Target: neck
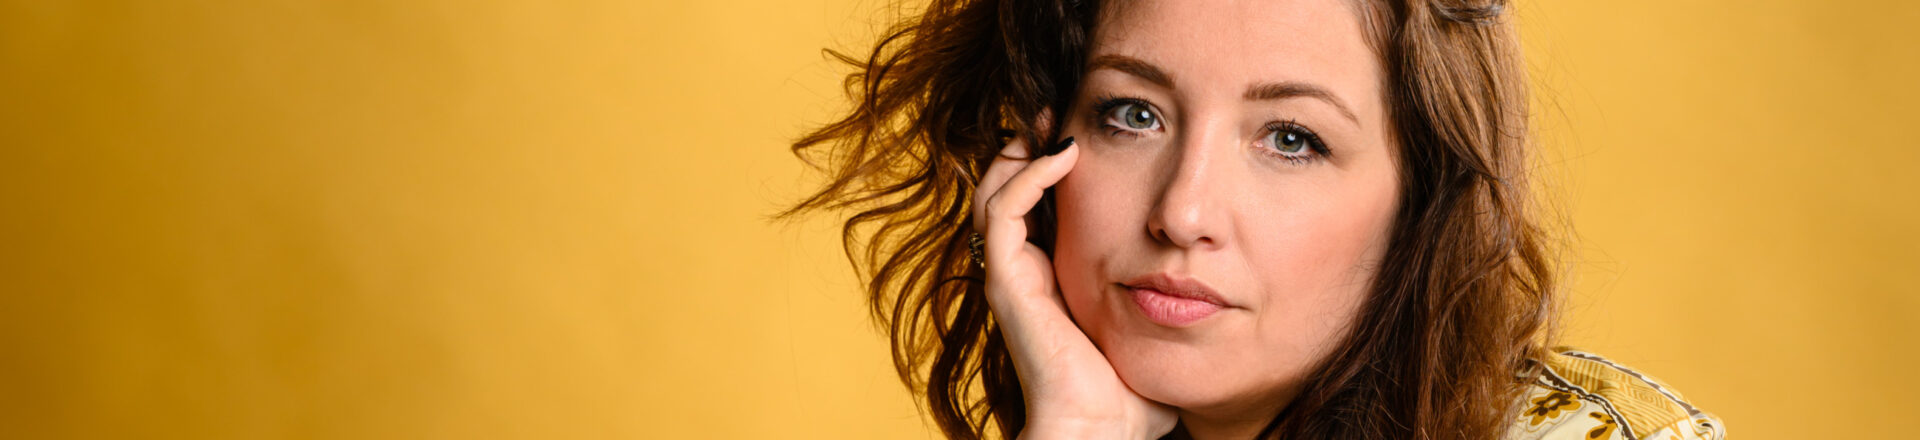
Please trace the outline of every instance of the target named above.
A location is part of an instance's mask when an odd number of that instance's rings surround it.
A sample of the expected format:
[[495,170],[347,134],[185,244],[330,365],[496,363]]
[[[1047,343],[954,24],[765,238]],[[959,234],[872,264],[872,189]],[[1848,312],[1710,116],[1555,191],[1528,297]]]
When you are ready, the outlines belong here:
[[1179,422],[1186,439],[1203,440],[1249,439],[1258,435],[1285,407],[1290,399],[1248,405],[1223,405],[1207,408],[1178,408]]

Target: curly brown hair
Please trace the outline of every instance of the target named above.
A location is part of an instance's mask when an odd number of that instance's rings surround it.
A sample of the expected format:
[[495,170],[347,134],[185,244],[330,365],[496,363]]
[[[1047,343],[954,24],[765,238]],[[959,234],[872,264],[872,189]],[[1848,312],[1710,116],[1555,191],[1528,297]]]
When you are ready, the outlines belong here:
[[[1389,246],[1360,315],[1340,345],[1314,369],[1304,390],[1268,425],[1262,437],[1334,439],[1489,439],[1503,435],[1525,379],[1532,376],[1553,328],[1555,280],[1547,239],[1533,212],[1527,170],[1528,97],[1514,30],[1501,11],[1506,4],[1458,0],[1356,0],[1369,42],[1386,68],[1383,86],[1398,153],[1401,194]],[[1077,89],[1101,1],[932,0],[923,10],[892,28],[865,57],[826,52],[857,69],[845,82],[854,107],[846,116],[805,135],[792,145],[795,154],[829,173],[826,186],[781,214],[781,218],[819,210],[852,212],[841,229],[844,249],[865,282],[872,315],[890,336],[897,375],[918,394],[940,429],[953,438],[1016,437],[1026,421],[1024,402],[1009,353],[987,307],[981,274],[966,258],[975,185],[1007,137],[1022,136],[1041,146],[1030,123],[1045,108],[1065,108]],[[1053,238],[1044,220],[1029,239],[1047,249]]]

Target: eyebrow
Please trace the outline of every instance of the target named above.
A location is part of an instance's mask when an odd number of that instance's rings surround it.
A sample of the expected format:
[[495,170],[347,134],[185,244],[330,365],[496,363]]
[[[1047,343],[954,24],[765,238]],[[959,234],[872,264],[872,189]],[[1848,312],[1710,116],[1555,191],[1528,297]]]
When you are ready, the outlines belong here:
[[1243,96],[1248,100],[1278,100],[1299,97],[1306,97],[1319,99],[1333,106],[1345,117],[1358,125],[1358,118],[1340,99],[1324,89],[1309,83],[1288,81],[1282,82],[1260,84],[1249,88]]
[[[1247,100],[1261,101],[1270,100],[1280,100],[1303,97],[1318,99],[1335,107],[1343,116],[1357,124],[1359,119],[1341,100],[1326,89],[1310,83],[1290,81],[1257,84],[1247,89],[1243,96]],[[1162,87],[1170,89],[1174,88],[1171,77],[1154,65],[1139,59],[1120,55],[1108,54],[1096,57],[1088,63],[1088,72],[1105,68],[1112,69],[1135,76]]]
[[1170,77],[1154,65],[1135,58],[1119,55],[1108,54],[1099,56],[1089,62],[1088,73],[1104,68],[1109,68],[1133,75],[1165,88],[1172,89],[1173,85]]

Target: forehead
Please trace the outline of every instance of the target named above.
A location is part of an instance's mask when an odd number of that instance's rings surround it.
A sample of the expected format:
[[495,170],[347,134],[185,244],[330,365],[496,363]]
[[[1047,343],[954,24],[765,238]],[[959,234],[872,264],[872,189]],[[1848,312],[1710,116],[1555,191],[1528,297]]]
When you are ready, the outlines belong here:
[[1215,89],[1236,95],[1248,84],[1277,81],[1303,81],[1321,85],[1361,107],[1373,107],[1378,100],[1379,62],[1364,35],[1358,7],[1349,0],[1121,0],[1105,4],[1090,49],[1090,58],[1111,54],[1138,58],[1158,66],[1172,77],[1176,88],[1186,92]]

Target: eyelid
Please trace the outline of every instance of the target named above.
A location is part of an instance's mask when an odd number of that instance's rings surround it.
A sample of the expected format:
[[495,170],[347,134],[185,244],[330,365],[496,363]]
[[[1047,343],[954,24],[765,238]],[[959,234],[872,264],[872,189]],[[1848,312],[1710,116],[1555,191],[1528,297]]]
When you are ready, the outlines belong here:
[[1257,145],[1263,154],[1269,154],[1298,165],[1304,165],[1312,161],[1325,159],[1333,157],[1332,148],[1327,146],[1323,138],[1316,132],[1310,128],[1291,120],[1279,120],[1265,125],[1256,143],[1261,144],[1269,143],[1268,139],[1273,139],[1286,132],[1294,132],[1305,138],[1302,140],[1308,143],[1309,154],[1297,155],[1291,155],[1278,150],[1277,139],[1274,145]]
[[[1155,104],[1143,98],[1117,95],[1102,95],[1097,97],[1092,109],[1093,123],[1098,126],[1114,128],[1132,134],[1150,131],[1155,132],[1164,131],[1168,125],[1167,116]],[[1136,129],[1111,123],[1110,113],[1128,104],[1136,104],[1144,107],[1154,115],[1156,127],[1152,130]]]
[[[1167,116],[1158,106],[1144,98],[1111,94],[1104,94],[1096,97],[1091,109],[1091,122],[1096,126],[1112,129],[1118,131],[1108,135],[1140,136],[1147,132],[1164,132],[1170,124]],[[1332,150],[1318,133],[1310,128],[1291,119],[1277,119],[1264,125],[1260,136],[1256,138],[1258,143],[1265,143],[1267,139],[1273,137],[1278,133],[1288,131],[1299,133],[1306,138],[1311,154],[1303,155],[1287,155],[1270,146],[1260,148],[1263,152],[1299,165],[1304,165],[1314,161],[1333,157]],[[1109,114],[1119,108],[1129,104],[1135,104],[1143,106],[1155,116],[1155,128],[1151,130],[1135,129],[1124,126],[1124,121],[1113,121]]]

